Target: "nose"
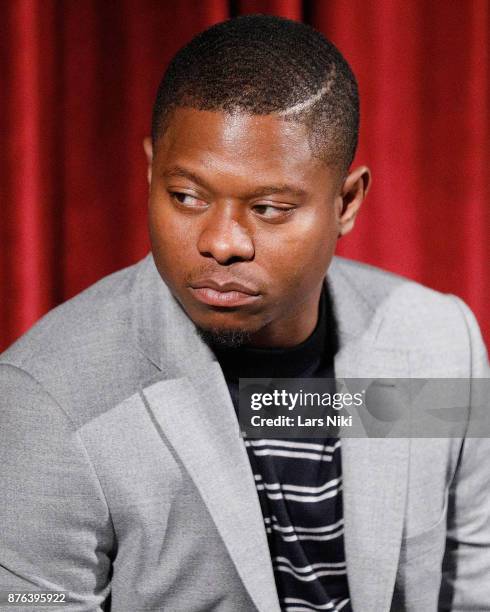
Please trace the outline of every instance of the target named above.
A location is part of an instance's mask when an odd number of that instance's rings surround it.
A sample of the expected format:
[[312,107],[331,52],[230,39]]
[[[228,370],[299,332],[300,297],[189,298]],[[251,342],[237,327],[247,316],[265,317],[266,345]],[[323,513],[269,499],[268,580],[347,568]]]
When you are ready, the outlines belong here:
[[241,223],[239,215],[230,207],[224,207],[222,210],[216,209],[213,214],[206,219],[206,224],[200,235],[198,243],[198,248],[201,255],[214,258],[220,265],[227,265],[239,261],[247,261],[252,260],[255,254],[254,245],[250,233],[243,223]]

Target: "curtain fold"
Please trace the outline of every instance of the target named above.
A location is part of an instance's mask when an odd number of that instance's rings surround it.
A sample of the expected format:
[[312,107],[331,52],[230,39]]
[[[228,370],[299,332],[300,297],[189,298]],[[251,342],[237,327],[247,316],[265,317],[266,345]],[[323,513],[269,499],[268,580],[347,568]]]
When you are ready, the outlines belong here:
[[490,186],[485,174],[490,164],[489,96],[489,44],[490,13],[488,0],[455,3],[435,2],[311,0],[211,0],[171,2],[122,0],[67,2],[63,0],[11,0],[0,4],[0,351],[50,309],[108,273],[139,260],[149,249],[146,220],[147,185],[142,140],[149,133],[152,103],[160,77],[173,54],[197,32],[232,15],[254,13],[276,14],[310,23],[334,41],[351,64],[359,80],[361,95],[361,139],[355,163],[368,165],[373,171],[373,186],[353,233],[340,241],[338,253],[405,275],[435,288],[461,296],[474,309],[489,344],[490,258]]

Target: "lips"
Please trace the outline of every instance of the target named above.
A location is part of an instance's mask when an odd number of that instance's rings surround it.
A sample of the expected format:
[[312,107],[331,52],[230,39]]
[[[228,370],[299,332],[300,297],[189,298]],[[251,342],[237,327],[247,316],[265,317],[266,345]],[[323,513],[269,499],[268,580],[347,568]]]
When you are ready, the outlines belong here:
[[206,278],[190,283],[191,291],[196,299],[202,303],[211,306],[230,308],[249,304],[255,301],[259,298],[259,293],[254,287],[233,281],[210,278]]

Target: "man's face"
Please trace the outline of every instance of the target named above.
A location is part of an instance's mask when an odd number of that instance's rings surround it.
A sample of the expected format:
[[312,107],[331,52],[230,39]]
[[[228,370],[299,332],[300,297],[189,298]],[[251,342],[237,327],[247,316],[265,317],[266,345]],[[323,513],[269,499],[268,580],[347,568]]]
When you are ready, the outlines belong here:
[[164,135],[159,139],[153,156],[149,205],[149,225],[154,258],[161,276],[193,322],[201,329],[217,332],[247,332],[253,344],[260,346],[291,346],[304,340],[315,327],[322,283],[333,254],[337,238],[343,229],[342,218],[345,197],[339,172],[312,155],[305,126],[273,116],[253,116],[241,113],[233,114],[179,108],[173,114]]

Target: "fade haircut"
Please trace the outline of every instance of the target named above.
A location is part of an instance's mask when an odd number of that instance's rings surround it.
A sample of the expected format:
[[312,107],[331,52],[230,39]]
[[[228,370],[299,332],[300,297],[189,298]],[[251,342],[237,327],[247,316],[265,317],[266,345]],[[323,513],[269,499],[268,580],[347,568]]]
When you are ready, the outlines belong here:
[[190,107],[195,109],[231,113],[241,112],[253,115],[274,115],[306,125],[313,154],[345,171],[351,165],[357,146],[359,123],[359,100],[356,80],[347,62],[333,44],[310,26],[275,16],[252,15],[238,17],[211,27],[195,37],[176,54],[168,67],[160,84],[153,110],[152,125],[152,138],[154,146],[165,131],[173,110],[178,107]]

